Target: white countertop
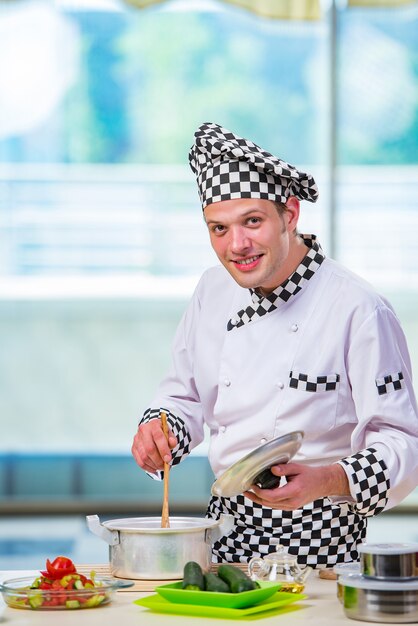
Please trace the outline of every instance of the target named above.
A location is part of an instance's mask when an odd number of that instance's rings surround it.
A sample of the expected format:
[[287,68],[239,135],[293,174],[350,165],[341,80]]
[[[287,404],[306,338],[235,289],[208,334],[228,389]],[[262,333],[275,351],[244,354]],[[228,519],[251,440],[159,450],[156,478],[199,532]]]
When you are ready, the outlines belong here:
[[[230,626],[237,620],[154,613],[143,607],[133,604],[133,601],[154,592],[122,591],[116,593],[116,599],[110,604],[101,608],[72,611],[35,611],[9,608],[4,606],[4,602],[0,598],[0,626],[75,626],[104,626],[108,625],[125,626],[185,626],[192,625],[197,620],[201,626]],[[265,626],[279,626],[281,620],[283,626],[307,625],[312,626],[365,625],[365,622],[349,619],[344,614],[343,609],[336,595],[336,582],[320,579],[315,571],[307,582],[305,592],[308,598],[294,605],[291,611],[287,611],[282,614],[278,611],[273,616],[263,617],[262,614],[240,619],[239,621],[260,621]],[[37,571],[0,571],[0,581],[15,577],[37,575]]]

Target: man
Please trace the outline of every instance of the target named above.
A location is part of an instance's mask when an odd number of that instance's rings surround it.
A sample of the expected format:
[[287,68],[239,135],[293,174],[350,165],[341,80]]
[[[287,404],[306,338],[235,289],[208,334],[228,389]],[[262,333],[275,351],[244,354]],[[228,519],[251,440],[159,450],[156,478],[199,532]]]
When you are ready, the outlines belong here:
[[[133,445],[133,454],[140,467],[158,477],[165,461],[175,465],[203,440],[203,424],[210,428],[210,463],[216,477],[246,454],[272,438],[298,430],[305,432],[302,446],[290,463],[272,467],[272,473],[282,477],[279,488],[263,489],[256,486],[234,498],[212,497],[207,515],[233,514],[235,524],[232,532],[215,543],[213,549],[214,561],[238,562],[274,551],[278,542],[298,557],[299,563],[321,568],[358,558],[357,545],[365,539],[367,518],[395,505],[416,486],[418,451],[418,413],[411,380],[411,369],[405,338],[391,306],[362,280],[325,256],[314,235],[299,235],[297,228],[301,200],[315,202],[319,193],[313,178],[215,123],[205,123],[198,129],[188,158],[197,181],[210,241],[222,265],[205,271],[177,331],[173,349],[173,365],[141,421]],[[167,413],[171,431],[168,443],[163,434],[159,417],[162,409]]]

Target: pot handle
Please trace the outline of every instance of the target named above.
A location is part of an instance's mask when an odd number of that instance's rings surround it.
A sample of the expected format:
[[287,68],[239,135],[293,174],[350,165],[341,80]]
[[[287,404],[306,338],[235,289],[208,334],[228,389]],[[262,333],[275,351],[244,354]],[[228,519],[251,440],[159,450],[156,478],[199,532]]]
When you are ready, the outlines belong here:
[[221,514],[217,525],[209,529],[210,537],[212,544],[216,541],[221,537],[227,535],[232,531],[234,524],[234,516],[227,514]]
[[110,530],[105,527],[100,523],[100,518],[96,515],[87,515],[86,518],[88,527],[91,532],[96,535],[102,539],[111,546],[118,545],[120,541],[119,538],[119,532],[115,530]]

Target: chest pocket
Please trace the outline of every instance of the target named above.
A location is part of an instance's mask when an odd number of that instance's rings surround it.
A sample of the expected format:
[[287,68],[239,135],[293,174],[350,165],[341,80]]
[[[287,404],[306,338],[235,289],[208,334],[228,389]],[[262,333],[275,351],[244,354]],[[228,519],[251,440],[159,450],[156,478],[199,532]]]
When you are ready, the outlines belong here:
[[334,391],[338,389],[340,380],[339,374],[334,374],[318,376],[312,376],[299,372],[290,371],[289,387],[303,391],[315,393]]
[[305,434],[305,441],[317,440],[336,426],[340,379],[340,375],[335,373],[317,376],[293,370],[289,375],[289,387],[287,397],[287,408],[292,416],[297,416],[297,420]]

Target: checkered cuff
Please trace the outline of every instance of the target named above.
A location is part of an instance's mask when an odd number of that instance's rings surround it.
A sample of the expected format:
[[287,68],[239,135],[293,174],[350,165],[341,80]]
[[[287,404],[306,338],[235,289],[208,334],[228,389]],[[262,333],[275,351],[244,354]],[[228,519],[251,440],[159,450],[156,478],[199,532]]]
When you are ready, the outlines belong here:
[[356,512],[365,517],[376,515],[384,510],[388,499],[388,491],[390,487],[390,480],[388,470],[384,461],[378,457],[377,451],[373,448],[367,448],[349,457],[344,458],[339,462],[348,474],[352,494],[356,501],[354,507]]
[[[165,412],[167,416],[167,422],[178,442],[177,446],[171,450],[172,458],[172,465],[178,465],[190,452],[190,448],[191,438],[189,432],[182,419],[176,416],[168,410],[163,408],[157,409],[148,408],[145,412],[138,425],[144,424],[154,419],[160,419],[161,412]],[[159,475],[163,476],[162,471]]]

